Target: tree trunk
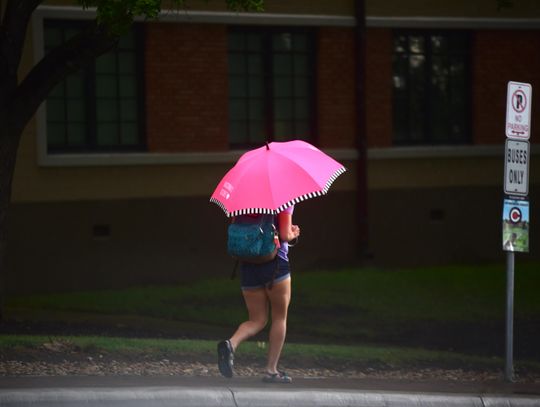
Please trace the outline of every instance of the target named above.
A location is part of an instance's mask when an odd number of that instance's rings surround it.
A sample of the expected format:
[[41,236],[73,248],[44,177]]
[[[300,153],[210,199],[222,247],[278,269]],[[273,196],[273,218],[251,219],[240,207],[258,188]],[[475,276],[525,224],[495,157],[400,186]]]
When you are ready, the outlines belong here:
[[2,129],[0,136],[0,270],[4,270],[0,275],[0,322],[4,319],[3,311],[4,307],[5,285],[5,258],[7,242],[7,222],[11,197],[13,177],[18,147],[23,129],[19,129],[15,127],[7,112],[4,110],[0,112],[0,129]]
[[[7,240],[7,221],[11,197],[13,177],[20,138],[25,127],[52,89],[69,74],[75,72],[114,46],[118,38],[108,34],[106,29],[93,25],[82,33],[45,56],[30,72],[19,85],[15,74],[0,76],[0,229],[0,321],[2,321],[5,290],[5,263]],[[6,71],[7,58],[1,56],[6,52],[0,52],[0,70]]]

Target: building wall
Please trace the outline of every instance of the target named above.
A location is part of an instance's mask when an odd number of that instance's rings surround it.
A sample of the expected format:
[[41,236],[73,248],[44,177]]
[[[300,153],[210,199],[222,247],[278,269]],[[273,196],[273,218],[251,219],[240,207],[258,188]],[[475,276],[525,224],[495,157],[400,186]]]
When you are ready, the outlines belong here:
[[392,33],[390,29],[376,28],[369,28],[366,34],[366,92],[367,96],[366,111],[366,134],[368,148],[383,148],[392,146]]
[[[509,80],[530,83],[534,89],[538,89],[540,85],[540,54],[537,49],[540,42],[540,31],[524,30],[482,30],[475,33],[473,42],[472,53],[474,60],[472,65],[473,103],[473,131],[475,144],[494,144],[505,143],[506,84]],[[534,100],[532,104],[531,135],[531,142],[536,143],[540,134],[537,129],[540,118],[540,104]],[[537,99],[534,94],[532,99]]]
[[[318,142],[320,146],[331,148],[354,148],[356,136],[355,122],[356,118],[355,97],[355,71],[354,30],[350,28],[321,28],[318,33],[317,50],[317,98]],[[336,77],[341,79],[336,81]]]
[[228,93],[227,70],[227,30],[225,25],[191,24],[169,24],[152,23],[146,24],[145,65],[145,78],[147,109],[146,113],[148,152],[224,151],[228,149]]
[[[228,275],[233,264],[224,252],[226,219],[220,209],[207,201],[218,181],[240,154],[228,148],[227,29],[225,24],[181,23],[146,23],[145,71],[148,154],[155,162],[136,156],[131,164],[112,164],[109,156],[98,156],[91,164],[59,165],[45,165],[39,162],[39,120],[31,121],[21,141],[14,183],[12,212],[10,216],[7,273],[3,274],[8,292],[55,291],[155,283],[176,283],[203,276]],[[392,29],[387,27],[370,27],[367,31],[366,63],[368,170],[369,255],[361,260],[379,266],[400,266],[464,262],[501,261],[501,231],[504,128],[506,81],[511,80],[530,82],[536,90],[540,77],[539,31],[489,29],[473,31],[471,77],[473,146],[392,148]],[[354,49],[355,34],[352,26],[317,28],[317,144],[346,165],[349,171],[338,179],[327,196],[300,203],[294,215],[303,230],[301,242],[292,252],[293,269],[298,272],[356,262],[363,248],[357,245],[358,207],[357,191],[355,70]],[[320,13],[352,16],[354,1],[324,2],[300,1],[291,6],[289,2],[269,5],[269,12],[308,13],[317,7]],[[451,13],[447,9],[449,2],[430,2],[431,15],[482,15],[471,9],[471,2],[459,1]],[[530,173],[531,206],[537,201],[540,167],[533,165],[539,156],[534,148]],[[367,2],[369,16],[388,16],[395,2]],[[531,254],[524,259],[538,258],[537,227],[533,221],[531,235]],[[532,142],[538,139],[539,103],[533,103]],[[401,13],[414,15],[427,2],[415,1]],[[32,45],[25,50],[25,71],[32,65]],[[483,14],[514,16],[508,9]],[[497,2],[481,1],[482,8],[489,9]]]

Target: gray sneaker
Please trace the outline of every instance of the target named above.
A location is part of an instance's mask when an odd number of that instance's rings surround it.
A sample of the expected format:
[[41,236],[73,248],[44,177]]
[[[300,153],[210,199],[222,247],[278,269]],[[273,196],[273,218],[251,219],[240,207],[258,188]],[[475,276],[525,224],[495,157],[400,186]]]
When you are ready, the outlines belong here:
[[218,359],[218,367],[221,374],[225,377],[230,378],[233,376],[234,358],[234,353],[231,344],[229,340],[225,340],[218,343],[217,347]]

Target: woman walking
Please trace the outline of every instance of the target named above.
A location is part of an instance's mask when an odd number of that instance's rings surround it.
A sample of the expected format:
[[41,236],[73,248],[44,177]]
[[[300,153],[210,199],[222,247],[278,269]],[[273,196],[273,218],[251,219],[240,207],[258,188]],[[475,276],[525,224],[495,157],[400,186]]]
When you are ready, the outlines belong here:
[[261,264],[246,263],[242,261],[240,271],[242,292],[248,312],[249,319],[241,324],[231,338],[218,343],[218,366],[221,374],[226,377],[232,377],[234,353],[242,342],[260,332],[267,325],[269,310],[271,317],[271,326],[269,334],[269,346],[266,373],[262,381],[278,383],[291,383],[292,379],[286,373],[278,371],[278,363],[285,340],[287,325],[287,316],[291,295],[291,281],[288,255],[289,243],[300,235],[300,228],[292,223],[293,205],[278,214],[277,226],[279,231],[280,245],[276,258],[269,262]]

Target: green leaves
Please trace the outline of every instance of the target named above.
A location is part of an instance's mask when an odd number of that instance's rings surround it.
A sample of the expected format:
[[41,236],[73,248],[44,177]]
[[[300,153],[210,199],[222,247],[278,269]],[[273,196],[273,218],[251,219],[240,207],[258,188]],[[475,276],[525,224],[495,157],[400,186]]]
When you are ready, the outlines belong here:
[[[79,4],[85,9],[92,8],[96,8],[97,12],[97,21],[98,25],[106,28],[111,36],[118,37],[125,33],[129,28],[136,17],[143,17],[144,19],[153,20],[157,19],[162,8],[162,0],[78,0]],[[227,8],[234,11],[263,11],[264,0],[225,0]],[[172,0],[172,6],[178,9],[184,7],[188,1],[184,0]]]
[[235,11],[255,11],[260,12],[264,11],[264,0],[226,0],[226,4],[228,9]]

